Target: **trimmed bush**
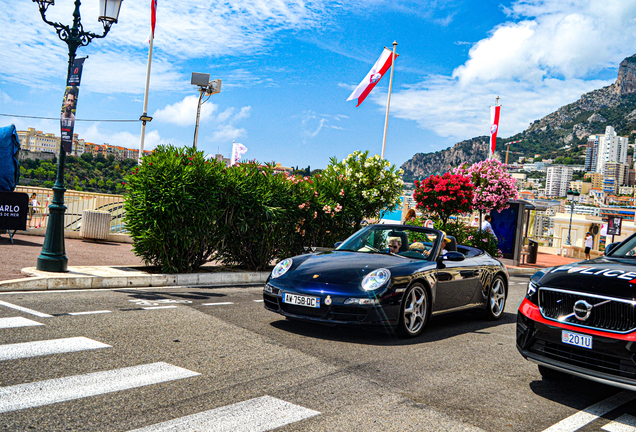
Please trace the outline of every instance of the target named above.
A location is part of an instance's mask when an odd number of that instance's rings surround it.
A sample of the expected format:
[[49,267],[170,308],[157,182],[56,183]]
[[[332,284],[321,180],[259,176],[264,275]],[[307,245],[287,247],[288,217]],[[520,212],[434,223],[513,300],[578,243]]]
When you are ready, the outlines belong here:
[[224,166],[218,162],[205,160],[202,152],[198,152],[190,148],[178,149],[172,146],[160,146],[151,154],[144,157],[142,165],[134,169],[125,179],[125,186],[128,192],[124,204],[126,212],[125,222],[126,228],[134,240],[133,251],[148,264],[159,266],[163,272],[171,273],[184,272],[192,272],[209,260],[216,249],[219,240],[217,223],[222,213],[219,204],[221,191],[225,189]]

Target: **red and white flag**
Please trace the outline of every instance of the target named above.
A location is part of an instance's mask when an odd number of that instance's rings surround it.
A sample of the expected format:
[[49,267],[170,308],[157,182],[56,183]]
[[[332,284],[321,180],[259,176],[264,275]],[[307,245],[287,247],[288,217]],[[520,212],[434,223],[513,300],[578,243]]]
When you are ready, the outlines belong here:
[[151,0],[151,21],[152,37],[154,38],[155,29],[156,21],[157,0]]
[[491,106],[491,117],[490,140],[490,152],[489,157],[493,157],[495,152],[497,135],[499,123],[500,111],[501,106],[497,105],[498,106]]
[[[392,51],[385,47],[380,57],[366,76],[349,97],[347,101],[358,99],[358,103],[356,107],[360,105],[375,86],[389,69],[392,65],[393,61]],[[398,57],[397,53],[394,57]]]

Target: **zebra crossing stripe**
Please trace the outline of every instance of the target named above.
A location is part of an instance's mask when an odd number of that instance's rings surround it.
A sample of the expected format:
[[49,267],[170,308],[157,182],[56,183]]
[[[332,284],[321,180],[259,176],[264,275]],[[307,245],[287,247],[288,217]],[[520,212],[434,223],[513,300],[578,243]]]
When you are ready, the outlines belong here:
[[111,313],[111,311],[109,310],[99,310],[95,311],[91,311],[77,312],[68,313],[68,315],[73,316],[85,315],[96,314],[100,314]]
[[623,391],[580,411],[544,430],[543,432],[573,432],[583,427],[611,411],[635,399],[636,399],[636,393],[627,391]]
[[185,432],[189,431],[238,432],[258,432],[267,431],[319,415],[320,412],[312,410],[269,396],[264,396],[235,404],[188,416],[153,425],[129,432]]
[[11,317],[7,318],[0,318],[0,329],[13,328],[23,327],[30,326],[36,326],[43,325],[41,323],[21,317]]
[[628,414],[623,414],[615,420],[600,428],[605,431],[612,432],[632,432],[636,431],[636,418]]
[[6,302],[2,301],[0,301],[0,305],[20,311],[29,314],[41,317],[49,318],[53,316],[48,314],[47,314],[26,308]]
[[20,343],[4,345],[0,345],[0,361],[10,360],[56,354],[111,347],[109,345],[84,337],[68,338]]
[[154,363],[112,370],[29,383],[0,388],[0,413],[8,412],[46,405],[114,392],[196,376],[201,374],[162,362]]

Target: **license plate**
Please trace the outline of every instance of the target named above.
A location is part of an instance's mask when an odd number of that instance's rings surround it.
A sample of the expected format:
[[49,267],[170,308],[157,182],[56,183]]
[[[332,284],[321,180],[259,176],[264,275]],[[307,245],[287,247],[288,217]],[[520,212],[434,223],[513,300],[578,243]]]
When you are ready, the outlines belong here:
[[590,336],[563,330],[562,333],[562,342],[566,344],[572,345],[589,349],[592,349],[592,337]]
[[284,293],[283,296],[283,302],[289,304],[314,308],[320,308],[320,297],[315,297],[299,295],[294,294]]

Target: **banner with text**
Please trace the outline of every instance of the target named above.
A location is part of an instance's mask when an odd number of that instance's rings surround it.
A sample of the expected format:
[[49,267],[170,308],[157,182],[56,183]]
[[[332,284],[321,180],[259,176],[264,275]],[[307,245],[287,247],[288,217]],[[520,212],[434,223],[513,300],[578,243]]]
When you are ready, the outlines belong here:
[[73,133],[74,127],[76,107],[82,70],[86,58],[79,58],[74,60],[72,69],[69,75],[66,88],[61,111],[61,145],[66,153],[70,153],[72,148]]

